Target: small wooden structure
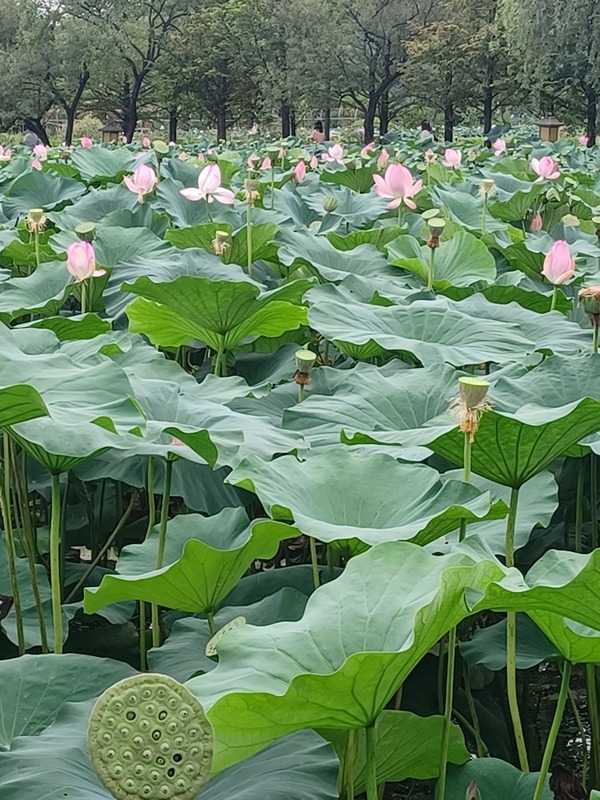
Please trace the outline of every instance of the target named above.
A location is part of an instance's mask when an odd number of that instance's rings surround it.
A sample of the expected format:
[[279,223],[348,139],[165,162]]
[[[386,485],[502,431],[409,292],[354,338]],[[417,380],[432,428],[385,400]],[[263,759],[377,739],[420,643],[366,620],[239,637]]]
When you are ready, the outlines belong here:
[[562,123],[552,115],[538,120],[539,132],[539,138],[544,141],[555,142],[558,140],[560,127],[562,127]]
[[102,143],[118,142],[123,134],[123,132],[121,124],[117,122],[110,122],[102,127],[99,132],[101,136]]

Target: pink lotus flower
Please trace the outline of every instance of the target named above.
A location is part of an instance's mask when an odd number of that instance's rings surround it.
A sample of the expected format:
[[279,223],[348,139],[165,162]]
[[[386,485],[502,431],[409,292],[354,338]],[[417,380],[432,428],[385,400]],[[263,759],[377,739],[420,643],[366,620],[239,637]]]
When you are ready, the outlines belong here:
[[506,141],[501,138],[497,138],[492,144],[492,148],[496,156],[499,156],[506,152],[507,148]]
[[205,157],[203,153],[201,151],[197,156],[197,161],[200,163],[204,163],[205,161]]
[[385,169],[389,162],[389,154],[385,148],[383,148],[377,159],[377,167],[382,170]]
[[0,145],[0,161],[10,161],[12,154],[11,149],[7,147],[8,148],[4,148],[4,147]]
[[444,166],[454,169],[460,168],[462,160],[462,153],[458,150],[450,148],[447,148],[444,153],[444,158],[442,162]]
[[105,274],[105,270],[96,270],[95,252],[91,243],[83,241],[72,242],[67,249],[67,268],[70,274],[79,282],[86,280],[92,277],[98,277]]
[[375,193],[379,196],[385,198],[391,198],[388,208],[393,209],[398,208],[403,202],[408,208],[415,209],[417,205],[411,198],[419,192],[422,186],[422,180],[414,181],[412,174],[406,167],[400,164],[392,164],[387,169],[384,177],[377,175],[373,176],[375,184]]
[[317,169],[319,165],[319,161],[316,155],[313,155],[310,160],[309,165],[311,169]]
[[583,134],[578,137],[578,141],[580,145],[585,146],[589,145],[588,144],[588,138],[586,134]]
[[31,165],[33,170],[34,169],[40,171],[43,169],[41,162],[36,158],[34,160],[33,158]]
[[142,146],[145,148],[150,148],[151,146],[151,141],[149,137],[145,136],[142,141]]
[[533,216],[530,223],[530,231],[535,232],[540,231],[543,226],[543,220],[541,214],[537,211]]
[[432,149],[428,149],[425,153],[424,155],[424,159],[427,164],[430,164],[436,161],[438,156],[437,155]]
[[153,191],[157,185],[158,179],[154,170],[145,164],[141,164],[136,167],[132,177],[126,175],[123,180],[127,188],[132,192],[138,194],[138,203],[143,204],[145,195]]
[[370,153],[371,152],[375,149],[375,145],[374,142],[371,142],[367,144],[361,149],[361,157],[366,158],[368,158]]
[[306,167],[305,162],[302,160],[297,163],[292,172],[292,178],[296,183],[300,183],[305,180],[306,174]]
[[267,170],[272,168],[272,162],[269,156],[265,156],[261,164],[261,169],[263,170]]
[[568,281],[573,277],[575,270],[575,262],[571,254],[568,243],[563,240],[558,240],[553,245],[545,257],[543,269],[541,274],[553,285],[561,285]]
[[181,194],[187,199],[191,201],[205,200],[211,204],[214,200],[226,204],[233,204],[235,201],[235,195],[233,191],[221,187],[221,173],[219,165],[214,163],[205,167],[198,176],[198,188],[189,188],[181,190]]
[[561,175],[553,158],[549,156],[545,156],[540,159],[532,158],[530,163],[533,171],[539,176],[536,182],[540,182],[545,179],[552,180],[557,179]]
[[93,142],[91,138],[87,137],[82,137],[80,140],[81,147],[87,149],[91,148],[93,146]]
[[183,161],[187,160],[188,157],[186,152],[185,151],[181,151],[179,154],[178,159]]
[[42,144],[37,144],[33,149],[33,153],[39,161],[43,161],[47,160],[48,148]]
[[339,144],[335,144],[329,148],[327,152],[321,156],[321,159],[326,162],[335,162],[343,165],[344,148]]
[[172,140],[168,142],[168,146],[170,147],[174,147],[176,146],[176,142]]
[[256,153],[251,153],[247,160],[247,166],[249,170],[254,171],[258,164],[259,158]]

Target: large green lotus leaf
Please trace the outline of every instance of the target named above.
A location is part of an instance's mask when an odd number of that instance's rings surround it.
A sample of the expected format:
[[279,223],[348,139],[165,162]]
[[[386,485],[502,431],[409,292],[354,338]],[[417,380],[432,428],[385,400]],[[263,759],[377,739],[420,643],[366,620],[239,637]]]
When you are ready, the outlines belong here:
[[368,230],[354,231],[344,235],[337,233],[331,232],[327,234],[327,238],[336,249],[340,251],[345,251],[352,250],[358,246],[364,244],[370,244],[376,247],[380,252],[385,253],[387,249],[386,245],[403,233],[402,228],[395,226],[385,226],[387,227],[373,228]]
[[[538,779],[538,773],[523,773],[507,762],[499,759],[486,758],[472,760],[462,766],[450,766],[448,770],[446,789],[444,800],[464,800],[469,786],[474,781],[477,785],[482,798],[488,800],[532,800]],[[550,791],[547,778],[541,796],[541,800],[553,800],[554,794]]]
[[326,542],[355,539],[370,545],[401,539],[416,539],[422,544],[434,541],[449,531],[459,527],[462,518],[472,522],[486,517],[497,518],[506,515],[505,503],[492,508],[489,493],[481,494],[474,487],[459,481],[441,481],[438,471],[424,465],[399,463],[393,456],[338,448],[320,453],[302,462],[290,455],[267,463],[255,460],[243,462],[228,476],[228,482],[256,493],[269,514],[277,519],[292,520],[302,532]]
[[[335,371],[338,385],[326,396],[317,389],[313,396],[312,384],[308,386],[304,402],[284,411],[284,428],[300,431],[314,446],[321,441],[332,444],[341,437],[349,444],[376,443],[405,445],[405,460],[422,460],[430,454],[429,450],[418,445],[427,439],[427,433],[422,434],[421,429],[441,425],[440,432],[453,428],[455,423],[448,414],[448,400],[457,390],[457,377],[454,368],[444,364],[438,364],[422,369],[407,370],[402,368],[400,362],[392,361],[383,368],[362,364],[349,371]],[[324,370],[318,370],[316,383]]]
[[31,327],[52,331],[60,341],[72,341],[89,340],[106,333],[112,329],[109,321],[101,318],[95,314],[90,313],[71,317],[60,316],[45,318],[18,327]]
[[366,276],[386,276],[393,277],[394,271],[388,265],[385,256],[370,244],[359,245],[350,251],[337,250],[326,237],[313,235],[305,232],[294,232],[283,228],[278,235],[276,240],[282,244],[278,252],[278,260],[292,271],[303,265],[327,281],[339,281],[351,274]]
[[42,262],[31,276],[10,279],[0,283],[0,320],[6,323],[30,313],[38,315],[50,315],[57,314],[70,292],[74,282],[63,261]]
[[226,349],[231,349],[243,339],[257,336],[276,337],[289,330],[294,330],[306,322],[306,309],[298,304],[310,284],[308,281],[297,281],[261,295],[258,284],[233,276],[231,280],[213,280],[197,277],[183,276],[167,284],[157,283],[143,277],[131,284],[125,284],[124,289],[142,296],[127,308],[131,332],[144,332],[153,343],[165,346],[180,346],[198,338],[215,350],[219,350],[221,337]]
[[16,384],[0,388],[0,429],[22,422],[37,418],[48,414],[48,410],[42,397],[36,389],[31,386]]
[[[496,276],[495,259],[484,243],[472,234],[464,231],[460,231],[448,241],[442,241],[440,247],[435,249],[434,262],[434,289],[440,289],[449,285],[458,287],[469,286],[475,283],[493,283]],[[428,281],[431,248],[421,244],[413,236],[399,236],[388,247],[388,256],[391,263],[415,273],[424,283]]]
[[477,318],[457,308],[450,309],[444,298],[433,301],[416,301],[409,305],[383,306],[352,300],[346,292],[341,292],[332,284],[311,289],[306,296],[310,306],[308,318],[309,324],[343,351],[360,358],[367,358],[385,351],[407,352],[413,355],[425,366],[445,362],[458,366],[488,362],[502,363],[522,358],[536,349],[534,342],[522,335],[517,325],[492,320],[484,316]]
[[168,526],[163,568],[156,570],[158,539],[157,529],[144,543],[124,548],[117,564],[118,575],[105,575],[99,587],[85,591],[85,608],[87,613],[93,613],[104,606],[127,599],[143,600],[178,610],[203,613],[214,610],[257,558],[271,559],[276,553],[282,540],[298,534],[291,526],[265,520],[250,524],[242,509],[225,509],[213,518],[206,518],[199,515],[181,515],[170,521]]
[[539,630],[544,632],[555,648],[561,653],[562,657],[574,663],[600,663],[600,630],[594,629],[553,613],[538,610],[531,614]]
[[97,224],[112,212],[123,210],[133,211],[138,205],[137,196],[122,185],[112,186],[107,189],[94,189],[79,199],[72,205],[61,211],[52,212],[47,216],[62,230],[72,230],[79,224],[83,222],[92,222]]
[[[476,630],[471,640],[459,644],[461,656],[471,666],[481,665],[492,671],[498,671],[506,668],[506,619],[493,625]],[[516,624],[516,666],[518,670],[529,669],[545,661],[554,661],[561,658],[560,652],[526,614],[518,614]]]
[[[62,800],[66,797],[75,800],[113,800],[113,796],[100,782],[91,766],[86,739],[86,734],[92,702],[68,703],[60,712],[55,723],[37,736],[28,736],[16,740],[11,753],[0,753],[0,783],[12,800]],[[276,742],[244,763],[237,765],[210,779],[196,796],[194,800],[283,800],[337,800],[336,786],[339,764],[331,745],[311,731],[304,731]]]
[[[410,712],[384,710],[378,718],[375,729],[375,754],[378,783],[403,781],[409,778],[423,780],[435,778],[439,776],[441,744],[444,721],[442,716],[421,717]],[[359,730],[357,734],[354,774],[355,791],[359,793],[365,791],[366,766],[367,762],[365,730]],[[464,764],[469,758],[460,727],[451,725],[448,761],[453,764]],[[347,733],[342,731],[325,731],[321,734],[332,742],[341,761],[345,754]]]
[[123,174],[134,171],[138,163],[131,152],[124,148],[110,149],[98,146],[94,146],[90,148],[78,148],[72,153],[70,161],[85,181],[93,181],[114,179],[119,180]]
[[323,209],[318,213],[308,206],[307,202],[300,195],[297,191],[295,183],[289,182],[280,190],[275,193],[275,211],[282,216],[284,222],[291,220],[299,231],[309,227],[312,223],[319,222],[323,213]]
[[135,673],[131,667],[122,662],[76,654],[51,655],[27,655],[14,659],[0,661],[0,749],[10,749],[13,742],[17,737],[37,734],[52,724],[62,706],[68,702],[82,701],[99,696],[109,686]]
[[335,169],[327,169],[322,171],[319,176],[319,180],[324,183],[335,184],[347,187],[358,193],[369,193],[373,187],[373,176],[378,170],[377,165],[374,163],[369,166],[365,165],[358,168]]
[[86,190],[84,185],[80,181],[55,176],[42,171],[33,171],[22,175],[14,181],[4,195],[2,203],[3,210],[10,220],[27,214],[31,208],[40,208],[49,211],[60,205],[77,200]]
[[358,229],[368,225],[387,212],[387,201],[379,197],[373,192],[366,194],[359,194],[346,187],[325,186],[317,184],[316,188],[307,183],[298,185],[298,192],[303,198],[306,204],[322,217],[324,215],[323,200],[327,197],[332,196],[336,198],[338,202],[336,209],[325,216],[346,224]]
[[495,218],[505,222],[519,221],[525,219],[536,200],[544,190],[543,184],[529,183],[509,175],[502,175],[501,173],[489,172],[486,177],[494,179],[495,188],[491,197],[490,212]]
[[[272,221],[251,225],[252,241],[252,263],[262,260],[275,261],[277,257],[277,249],[273,241],[278,230],[277,224]],[[243,227],[233,235],[230,246],[223,255],[223,261],[227,264],[235,264],[245,267],[248,262],[247,233],[247,225]]]
[[201,248],[209,252],[214,252],[213,242],[217,231],[232,233],[232,226],[226,223],[209,222],[207,223],[187,228],[171,228],[165,233],[165,238],[176,247],[180,249],[197,248]]
[[[229,223],[235,229],[239,228],[242,222],[241,214],[233,206],[221,204],[217,202],[211,203],[209,208],[207,203],[202,201],[192,202],[181,196],[181,190],[187,185],[177,181],[167,179],[160,181],[156,191],[156,197],[153,203],[153,208],[168,214],[178,228],[192,227],[214,221]],[[187,186],[197,186],[197,178],[188,180]]]
[[467,587],[484,592],[491,581],[501,579],[505,572],[500,564],[460,554],[433,557],[423,549],[407,542],[388,542],[350,560],[340,578],[324,585],[310,598],[302,620],[261,627],[245,625],[229,632],[219,643],[219,665],[207,675],[194,678],[186,684],[205,705],[215,732],[215,770],[219,770],[243,759],[285,734],[309,727],[343,729],[365,727],[373,722],[417,663],[446,632],[471,613],[463,600]]
[[[482,196],[469,194],[468,186],[460,189],[454,188],[443,188],[438,186],[431,193],[431,200],[435,206],[446,211],[452,221],[469,230],[481,231],[482,227],[484,206]],[[505,233],[507,229],[506,224],[494,218],[488,213],[486,220],[486,232]]]

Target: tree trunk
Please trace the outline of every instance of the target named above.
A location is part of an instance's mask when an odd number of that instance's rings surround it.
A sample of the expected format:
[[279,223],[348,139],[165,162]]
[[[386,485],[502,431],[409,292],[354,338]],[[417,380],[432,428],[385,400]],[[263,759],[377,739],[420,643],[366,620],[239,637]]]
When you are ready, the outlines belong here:
[[290,123],[290,136],[296,136],[296,118],[295,109],[291,106],[289,115]]
[[388,133],[389,127],[389,93],[384,91],[379,104],[379,130],[380,136],[384,136]]
[[595,145],[597,133],[597,91],[591,87],[587,92],[586,128],[586,133],[588,141],[587,146],[592,147]]
[[43,145],[50,146],[49,138],[45,127],[40,118],[26,117],[24,120],[25,126],[36,134]]
[[169,141],[176,142],[177,138],[178,118],[177,113],[178,113],[176,108],[169,109]]
[[138,122],[138,102],[141,89],[145,76],[145,72],[135,73],[133,85],[131,87],[127,79],[124,85],[123,100],[122,106],[123,108],[123,130],[127,143],[131,143],[135,134]]
[[369,99],[369,103],[365,111],[364,120],[364,143],[367,144],[371,143],[374,139],[375,131],[375,118],[377,106],[377,98],[372,94]]
[[446,142],[453,143],[454,114],[454,108],[452,103],[450,103],[444,107],[444,137]]
[[66,115],[65,145],[69,148],[72,144],[74,127],[76,115],[76,107],[72,106],[66,109]]
[[217,134],[217,141],[225,141],[227,137],[227,108],[224,104],[219,107],[216,114]]
[[323,117],[323,126],[325,138],[326,142],[330,140],[331,130],[331,108],[329,105],[325,107]]
[[282,137],[285,138],[289,137],[291,132],[290,120],[291,110],[289,104],[285,101],[283,101],[280,107],[281,127]]
[[65,145],[69,147],[72,143],[75,120],[78,108],[85,89],[89,81],[90,75],[87,64],[83,63],[80,75],[77,89],[70,105],[63,99],[63,106],[65,110],[67,118],[67,122],[65,136]]

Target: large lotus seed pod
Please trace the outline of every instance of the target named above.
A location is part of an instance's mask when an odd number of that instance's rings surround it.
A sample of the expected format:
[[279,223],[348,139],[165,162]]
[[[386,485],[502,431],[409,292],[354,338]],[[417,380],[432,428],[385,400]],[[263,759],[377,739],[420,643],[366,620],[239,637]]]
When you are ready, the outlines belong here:
[[156,674],[139,674],[116,684],[103,693],[94,705],[88,728],[88,746],[92,765],[100,780],[117,800],[192,800],[209,777],[213,751],[213,732],[200,703],[186,688],[170,677]]
[[483,379],[468,377],[461,377],[459,380],[459,393],[462,400],[468,410],[478,407],[482,403],[486,396],[489,388],[489,382]]

